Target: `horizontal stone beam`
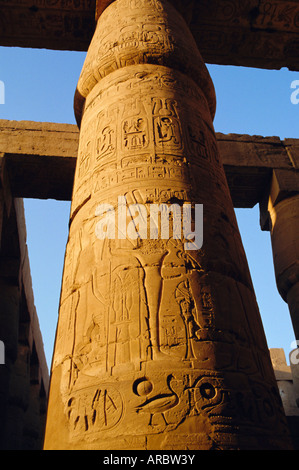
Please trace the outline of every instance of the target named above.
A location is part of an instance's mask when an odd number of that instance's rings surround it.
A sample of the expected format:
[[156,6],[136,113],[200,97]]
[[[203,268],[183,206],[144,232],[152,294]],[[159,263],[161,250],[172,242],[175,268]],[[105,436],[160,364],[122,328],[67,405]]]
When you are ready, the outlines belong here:
[[[78,149],[78,143],[79,131],[76,125],[39,122],[15,121],[0,120],[0,154],[4,155],[6,167],[9,177],[11,193],[15,197],[64,200],[71,200],[74,174]],[[285,178],[285,181],[299,180],[299,140],[293,139],[281,140],[277,137],[267,137],[231,134],[225,135],[217,132],[217,139],[234,205],[235,208],[251,208],[261,201],[271,181],[273,170],[283,170],[290,173],[290,178]]]
[[0,45],[14,47],[44,48],[55,50],[65,50],[86,51],[93,35],[95,24],[95,10],[96,0],[58,0],[54,1],[40,0],[9,0],[0,0]]
[[[171,0],[178,10],[184,15],[197,42],[203,57],[207,63],[277,69],[287,67],[292,70],[299,70],[299,56],[298,52],[299,36],[299,2],[292,0]],[[86,51],[90,43],[94,31],[96,18],[113,0],[57,0],[53,1],[39,0],[0,0],[0,45],[5,46],[40,48],[46,48],[56,50],[67,50]]]
[[293,175],[292,179],[296,178],[299,179],[299,172],[295,171],[299,168],[298,150],[299,140],[293,139],[288,139],[282,140],[278,137],[268,137],[230,134],[226,135],[217,133],[217,140],[233,202],[235,208],[249,208],[253,207],[262,200],[271,183],[273,170],[284,170]]
[[73,182],[78,146],[78,128],[74,125],[19,121],[10,121],[0,120],[0,153],[5,154],[6,166],[9,176],[12,193],[14,197],[66,200],[71,200]]
[[270,69],[279,69],[283,67],[298,71],[299,65],[298,45],[299,41],[299,2],[292,0],[248,0],[244,1],[234,0],[195,0],[190,26],[205,62],[223,65],[232,65]]

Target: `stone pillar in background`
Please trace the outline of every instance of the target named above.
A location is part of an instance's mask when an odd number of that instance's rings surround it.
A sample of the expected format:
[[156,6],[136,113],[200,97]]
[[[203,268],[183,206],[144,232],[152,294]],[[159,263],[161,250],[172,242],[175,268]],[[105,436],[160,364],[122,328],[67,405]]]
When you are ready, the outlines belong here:
[[299,191],[297,173],[293,170],[274,170],[269,190],[265,195],[264,199],[261,205],[261,229],[270,231],[276,281],[278,290],[282,298],[288,305],[296,340],[299,340],[299,243],[298,239],[299,227]]
[[[45,443],[45,449],[264,449],[289,448],[287,429],[258,309],[225,175],[218,151],[212,122],[215,110],[215,96],[212,82],[193,39],[183,19],[171,5],[163,0],[116,0],[101,14],[79,81],[75,104],[80,130],[80,144],[74,185],[69,236],[65,261],[59,318],[53,362]],[[150,211],[153,204],[173,205],[175,209],[191,204],[203,204],[203,246],[196,250],[187,250],[184,237],[171,232],[169,237],[156,239],[141,231],[145,222],[150,226]],[[108,229],[111,238],[100,239],[101,229]],[[193,212],[192,231],[199,222]],[[141,235],[134,239],[134,222]],[[104,203],[110,211],[101,215]],[[171,222],[177,223],[179,218],[174,215]]]

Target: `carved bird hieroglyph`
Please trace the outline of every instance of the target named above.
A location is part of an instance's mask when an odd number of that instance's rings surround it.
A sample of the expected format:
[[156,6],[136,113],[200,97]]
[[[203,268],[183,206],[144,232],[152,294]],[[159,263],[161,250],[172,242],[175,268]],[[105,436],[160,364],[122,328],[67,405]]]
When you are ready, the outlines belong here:
[[[138,406],[136,408],[137,413],[141,412],[150,414],[149,425],[153,426],[152,422],[154,415],[158,414],[162,417],[166,425],[170,424],[166,420],[164,413],[170,410],[178,405],[180,400],[179,394],[183,391],[183,384],[180,384],[180,382],[176,381],[173,375],[169,375],[167,378],[167,384],[169,389],[171,393],[165,394],[160,394],[148,399],[144,402]],[[177,386],[175,388],[171,383],[176,383]]]

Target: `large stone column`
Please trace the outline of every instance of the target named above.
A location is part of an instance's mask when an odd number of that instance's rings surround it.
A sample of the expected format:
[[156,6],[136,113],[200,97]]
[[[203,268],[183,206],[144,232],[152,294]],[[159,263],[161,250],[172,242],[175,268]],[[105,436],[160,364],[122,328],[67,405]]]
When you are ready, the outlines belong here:
[[[80,142],[73,194],[69,237],[65,261],[59,318],[53,362],[45,445],[47,449],[264,449],[288,448],[289,444],[286,425],[259,313],[224,171],[218,151],[212,122],[215,110],[215,96],[212,82],[195,43],[182,17],[169,3],[163,0],[116,0],[101,15],[79,80],[75,103],[80,130]],[[186,230],[178,235],[177,224],[183,221],[177,211],[192,206],[192,231],[199,231],[201,217],[198,204],[203,204],[203,246],[199,240],[197,249],[186,246]],[[150,212],[155,204],[173,207],[173,229],[168,237],[150,230]],[[110,237],[102,237],[105,229]]]

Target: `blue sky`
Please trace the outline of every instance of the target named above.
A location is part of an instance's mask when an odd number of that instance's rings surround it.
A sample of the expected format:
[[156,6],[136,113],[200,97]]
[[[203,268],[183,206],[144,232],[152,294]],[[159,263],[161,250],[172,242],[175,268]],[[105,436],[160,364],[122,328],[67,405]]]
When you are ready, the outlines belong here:
[[[85,57],[83,53],[0,47],[0,80],[5,84],[5,104],[0,104],[0,119],[43,121],[75,124],[73,109],[73,98],[77,82]],[[217,110],[214,122],[216,132],[299,138],[298,131],[299,106],[291,103],[292,82],[299,79],[299,73],[286,70],[274,71],[237,67],[207,65],[215,85],[217,100]],[[61,281],[65,249],[67,238],[70,203],[50,200],[25,200],[25,212],[27,224],[27,238],[36,308],[38,313],[47,361],[50,367],[57,321]],[[257,206],[252,209],[240,209],[236,211],[240,230],[250,269],[269,347],[274,348],[283,348],[288,360],[288,356],[294,336],[287,304],[280,298],[275,283],[270,236],[269,232],[261,232],[259,224],[259,211]]]

